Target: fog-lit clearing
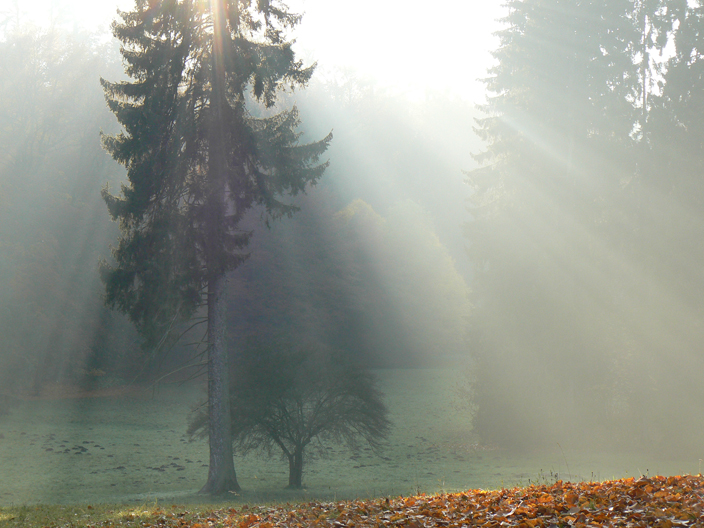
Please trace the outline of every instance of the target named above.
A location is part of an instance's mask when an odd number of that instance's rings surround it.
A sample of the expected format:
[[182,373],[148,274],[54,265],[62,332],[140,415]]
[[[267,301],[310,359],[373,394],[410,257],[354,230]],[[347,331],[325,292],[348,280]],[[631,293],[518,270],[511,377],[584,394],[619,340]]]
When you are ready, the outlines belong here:
[[[599,480],[649,474],[673,474],[696,473],[700,469],[698,460],[657,460],[632,453],[601,454],[574,451],[567,445],[528,456],[476,444],[467,415],[457,409],[456,387],[464,378],[455,370],[377,370],[394,424],[387,451],[378,456],[362,448],[358,455],[333,445],[328,457],[311,461],[304,471],[304,491],[286,491],[288,466],[278,455],[236,457],[236,468],[243,493],[232,500],[252,502],[407,495],[420,492],[458,491],[473,488],[494,488],[553,481],[557,472],[562,480]],[[0,421],[0,505],[47,503],[87,503],[110,502],[139,503],[157,500],[200,502],[206,499],[195,494],[206,479],[208,457],[205,441],[189,442],[183,437],[188,409],[202,396],[198,387],[169,387],[128,397],[25,401]]]
[[[115,192],[126,181],[171,185],[181,170],[130,171],[135,165],[101,150],[99,133],[135,132],[129,159],[159,160],[156,146],[222,137],[206,118],[199,134],[172,124],[193,114],[176,109],[217,109],[216,94],[156,114],[177,116],[155,133],[142,133],[154,115],[147,106],[169,100],[156,88],[131,101],[146,112],[141,120],[106,109],[100,77],[111,83],[125,79],[125,64],[107,30],[116,8],[137,9],[150,37],[173,43],[196,27],[151,24],[154,11],[169,16],[171,6],[214,7],[216,2],[0,0],[0,368],[0,526],[9,510],[76,509],[118,502],[121,509],[173,504],[263,508],[274,502],[292,503],[304,517],[307,501],[366,498],[659,475],[657,486],[634,481],[626,485],[672,488],[657,500],[688,505],[672,475],[700,474],[703,458],[704,285],[704,119],[704,6],[701,1],[601,2],[518,0],[449,3],[446,10],[423,9],[399,0],[290,0],[291,10],[306,14],[291,36],[297,59],[319,66],[305,89],[285,90],[273,108],[257,106],[247,77],[236,83],[253,119],[298,107],[303,143],[335,135],[320,162],[330,164],[320,182],[290,200],[302,210],[265,228],[263,207],[253,207],[236,227],[253,233],[247,261],[232,272],[226,294],[228,347],[220,357],[261,357],[266,347],[323,349],[377,371],[394,426],[384,453],[326,445],[307,450],[301,491],[285,491],[290,467],[277,451],[234,458],[242,493],[207,498],[197,493],[219,468],[209,464],[208,442],[184,438],[190,409],[205,399],[204,378],[189,387],[115,388],[136,377],[145,385],[192,360],[200,369],[205,340],[184,330],[210,313],[210,289],[202,280],[186,300],[193,309],[175,330],[170,297],[152,296],[150,318],[111,301],[97,269],[120,237],[99,193],[106,183]],[[188,237],[174,227],[162,246],[135,252],[154,277],[165,277],[190,261],[192,271],[219,259],[176,258],[171,269],[159,255],[184,255],[212,237],[222,226],[200,232],[196,221]],[[220,140],[192,159],[193,175],[219,174]],[[205,93],[225,77],[200,78],[192,93],[175,76],[171,94]],[[164,57],[146,45],[141,61],[147,76],[158,71]],[[172,202],[175,219],[185,204],[200,204],[200,192]],[[474,366],[471,388],[461,370],[438,370],[457,363]],[[66,390],[81,385],[113,388],[68,397]],[[188,337],[173,348],[162,346],[170,333]],[[164,280],[157,291],[179,290],[180,280]],[[702,517],[699,503],[693,518],[671,517],[669,526]],[[285,383],[258,382],[256,395]],[[144,194],[140,203],[162,204],[161,196]],[[238,488],[231,470],[227,485],[211,491]],[[146,282],[123,280],[124,292]],[[295,379],[314,387],[310,372]],[[149,331],[161,319],[164,336]],[[683,479],[701,490],[701,477]],[[542,526],[562,525],[564,520],[542,520]],[[560,496],[570,510],[582,505]],[[212,16],[207,35],[217,34]],[[109,311],[104,302],[132,316]]]

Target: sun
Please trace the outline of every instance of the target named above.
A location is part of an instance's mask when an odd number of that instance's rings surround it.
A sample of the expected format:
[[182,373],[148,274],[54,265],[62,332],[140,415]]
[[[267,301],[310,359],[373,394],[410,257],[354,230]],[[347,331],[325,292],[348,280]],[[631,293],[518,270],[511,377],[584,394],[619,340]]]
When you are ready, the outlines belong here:
[[450,0],[442,4],[442,9],[428,9],[407,0],[356,0],[352,3],[327,0],[289,0],[288,5],[293,9],[305,14],[296,38],[299,46],[317,60],[321,68],[331,64],[354,70],[370,78],[401,89],[423,93],[427,90],[445,91],[473,98],[484,91],[483,85],[476,80],[485,77],[487,69],[494,63],[490,52],[498,46],[498,39],[492,34],[500,28],[498,20],[504,16],[504,0],[487,0],[480,2],[469,2],[465,0]]
[[[302,58],[318,61],[319,72],[341,70],[354,72],[369,80],[421,97],[428,91],[447,92],[478,102],[483,98],[485,88],[478,79],[485,77],[493,61],[491,51],[497,47],[499,40],[492,34],[500,28],[497,20],[505,15],[504,0],[487,0],[480,2],[453,0],[444,3],[442,9],[422,9],[408,0],[357,0],[350,2],[331,0],[285,0],[293,12],[304,13],[303,22],[295,29],[296,51]],[[110,37],[110,23],[116,18],[117,8],[124,11],[134,8],[134,0],[36,0],[32,3],[13,0],[0,0],[0,14],[19,9],[25,22],[41,26],[57,25],[70,29],[79,29]]]
[[134,5],[134,0],[109,0],[105,1],[85,0],[75,0],[66,2],[68,4],[74,6],[74,16],[75,20],[88,29],[93,28],[99,30],[107,24],[108,26],[117,15],[117,8],[124,11],[131,9]]

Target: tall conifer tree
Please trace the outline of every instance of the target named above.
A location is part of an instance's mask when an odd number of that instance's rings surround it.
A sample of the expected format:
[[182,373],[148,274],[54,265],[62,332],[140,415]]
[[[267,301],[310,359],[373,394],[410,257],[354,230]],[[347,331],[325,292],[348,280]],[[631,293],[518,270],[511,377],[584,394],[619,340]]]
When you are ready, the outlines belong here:
[[[495,63],[485,82],[491,94],[483,109],[488,116],[478,122],[477,131],[486,142],[486,150],[476,158],[485,166],[469,174],[474,190],[474,219],[468,226],[471,256],[476,262],[475,305],[479,307],[474,316],[480,363],[480,424],[488,435],[501,440],[540,440],[553,434],[549,426],[563,426],[555,417],[562,414],[576,420],[587,394],[609,374],[607,354],[615,348],[608,312],[613,306],[613,292],[623,285],[605,248],[625,245],[621,239],[630,228],[613,204],[631,189],[636,142],[634,132],[642,116],[637,104],[642,98],[641,19],[632,0],[583,1],[571,0],[510,0]],[[555,400],[555,410],[542,410],[541,402]],[[538,428],[529,411],[541,409]],[[525,428],[522,435],[513,434],[516,426]],[[581,376],[568,375],[577,368]]]
[[114,35],[122,42],[122,54],[130,81],[112,82],[101,80],[109,106],[125,130],[120,135],[104,137],[104,146],[116,160],[127,168],[129,182],[116,197],[105,188],[103,195],[113,219],[119,220],[122,236],[114,252],[115,265],[102,264],[108,304],[129,314],[150,347],[159,347],[176,323],[188,320],[201,306],[207,310],[208,378],[210,464],[208,479],[201,492],[214,493],[239,490],[232,455],[223,291],[226,274],[243,261],[250,234],[238,229],[238,223],[249,208],[262,205],[273,219],[296,211],[281,197],[300,192],[321,177],[327,164],[318,162],[332,137],[301,145],[297,108],[256,119],[247,110],[248,93],[267,108],[274,108],[279,90],[304,86],[314,71],[296,60],[286,33],[301,21],[277,0],[137,0],[133,11],[119,13],[121,21],[113,24]]
[[[520,439],[552,442],[572,429],[585,439],[600,429],[613,441],[618,439],[629,446],[660,449],[671,441],[656,430],[692,430],[687,420],[704,399],[700,384],[683,382],[702,369],[701,344],[703,338],[704,288],[700,263],[704,257],[701,242],[704,232],[704,128],[701,117],[704,98],[704,9],[700,2],[669,0],[510,0],[495,65],[486,83],[491,93],[478,129],[488,145],[479,158],[485,165],[469,175],[475,188],[473,218],[467,229],[476,266],[473,287],[476,309],[472,318],[478,362],[479,428],[493,439],[508,442]],[[677,410],[664,403],[664,392],[678,397]]]

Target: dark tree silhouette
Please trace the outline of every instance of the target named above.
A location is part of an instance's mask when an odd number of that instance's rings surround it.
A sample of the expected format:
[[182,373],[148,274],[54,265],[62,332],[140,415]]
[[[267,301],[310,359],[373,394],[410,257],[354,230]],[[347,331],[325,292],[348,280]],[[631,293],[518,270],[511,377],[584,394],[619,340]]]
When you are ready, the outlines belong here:
[[119,220],[122,236],[114,254],[116,265],[103,264],[108,304],[129,314],[152,350],[168,341],[171,331],[201,308],[206,311],[209,402],[210,471],[202,492],[215,493],[238,489],[231,448],[227,353],[223,293],[227,273],[245,259],[244,249],[251,234],[237,227],[246,210],[260,204],[272,218],[293,214],[295,207],[282,201],[281,196],[300,192],[320,178],[327,164],[318,164],[319,157],[326,149],[332,136],[311,144],[299,145],[297,109],[254,119],[246,103],[250,98],[272,109],[280,89],[305,85],[313,72],[296,59],[285,34],[301,20],[278,1],[230,0],[197,1],[193,0],[137,0],[134,11],[120,13],[121,21],[113,24],[114,35],[122,42],[122,53],[131,81],[114,83],[102,80],[108,104],[125,130],[116,136],[104,136],[104,145],[114,159],[127,167],[129,182],[116,197],[107,189],[102,193],[113,219]]
[[[361,439],[377,451],[390,429],[387,411],[372,374],[367,369],[352,365],[338,356],[326,352],[319,347],[309,347],[293,351],[280,348],[261,348],[253,347],[237,359],[231,386],[232,433],[235,450],[242,453],[260,449],[269,453],[278,446],[289,463],[289,488],[301,488],[305,450],[312,444],[322,445],[327,442],[343,443],[354,450]],[[206,435],[207,413],[204,409],[194,415],[188,430],[190,436],[202,436]]]
[[[552,442],[567,430],[577,431],[585,419],[604,421],[591,409],[609,409],[610,401],[623,400],[627,374],[635,369],[617,367],[627,361],[632,341],[624,324],[613,324],[629,318],[616,297],[633,297],[627,286],[635,274],[628,267],[614,266],[614,254],[629,260],[628,251],[639,221],[629,202],[639,193],[637,165],[644,107],[651,66],[642,50],[653,49],[652,37],[642,34],[644,9],[658,11],[653,2],[549,0],[513,0],[508,2],[504,28],[498,33],[500,44],[494,55],[497,60],[484,83],[490,93],[476,131],[486,142],[485,150],[475,158],[484,165],[470,174],[473,220],[468,224],[469,250],[474,266],[472,338],[478,367],[479,427],[486,438],[505,443]],[[557,402],[550,412],[534,415],[545,400]],[[593,403],[596,397],[604,398],[599,406]]]

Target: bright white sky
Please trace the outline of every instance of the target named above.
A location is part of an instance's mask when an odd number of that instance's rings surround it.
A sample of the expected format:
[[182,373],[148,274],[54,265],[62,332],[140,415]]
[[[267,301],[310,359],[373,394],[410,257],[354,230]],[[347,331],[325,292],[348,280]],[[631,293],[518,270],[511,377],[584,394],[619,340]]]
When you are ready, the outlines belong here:
[[[492,60],[489,52],[498,44],[492,34],[498,27],[496,19],[503,15],[502,0],[450,0],[431,8],[427,2],[405,0],[288,0],[292,10],[306,13],[296,33],[299,54],[306,60],[318,60],[320,70],[339,68],[354,70],[360,75],[417,96],[429,89],[449,92],[476,102],[482,98],[483,89],[476,79],[484,76]],[[70,26],[76,25],[92,29],[108,28],[117,8],[130,9],[134,0],[0,0],[0,17],[15,12],[18,7],[27,16],[37,16],[39,25],[62,12],[60,24]]]

